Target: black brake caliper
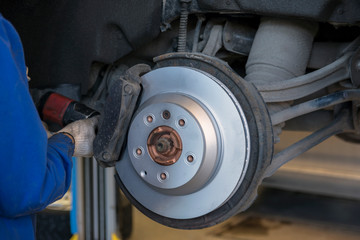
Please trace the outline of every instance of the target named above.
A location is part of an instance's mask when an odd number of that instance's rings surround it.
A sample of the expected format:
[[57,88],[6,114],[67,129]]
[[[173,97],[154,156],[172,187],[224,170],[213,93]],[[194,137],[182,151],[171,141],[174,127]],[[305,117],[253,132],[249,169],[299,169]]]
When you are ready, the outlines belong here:
[[94,156],[100,165],[104,167],[109,167],[114,166],[119,157],[130,123],[131,119],[136,107],[136,104],[141,92],[141,76],[152,69],[146,64],[139,64],[132,67],[126,71],[125,75],[114,81],[107,97],[104,112],[101,119],[97,135],[94,141]]

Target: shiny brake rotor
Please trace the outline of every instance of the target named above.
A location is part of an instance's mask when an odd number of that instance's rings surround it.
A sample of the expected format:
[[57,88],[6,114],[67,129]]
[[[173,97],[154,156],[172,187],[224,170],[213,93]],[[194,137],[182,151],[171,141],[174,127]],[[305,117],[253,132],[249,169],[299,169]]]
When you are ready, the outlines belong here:
[[[263,170],[264,166],[268,164],[268,156],[272,149],[266,149],[266,159],[263,155],[265,151],[259,152],[259,131],[252,107],[247,102],[244,110],[238,94],[241,86],[237,87],[236,95],[230,89],[234,90],[233,86],[228,86],[229,80],[234,83],[232,78],[219,78],[208,72],[206,67],[202,69],[186,66],[171,66],[173,61],[166,61],[165,65],[160,61],[158,68],[146,74],[142,78],[143,90],[138,110],[134,115],[129,131],[126,149],[123,153],[121,159],[116,165],[120,186],[136,207],[151,218],[166,225],[178,228],[199,228],[212,225],[227,218],[238,211],[254,198],[257,186],[262,179],[253,179],[259,169]],[[187,64],[194,60],[199,64],[199,59],[187,59]],[[252,115],[252,123],[248,119]],[[250,109],[252,114],[246,113]],[[170,58],[174,61],[173,54]]]

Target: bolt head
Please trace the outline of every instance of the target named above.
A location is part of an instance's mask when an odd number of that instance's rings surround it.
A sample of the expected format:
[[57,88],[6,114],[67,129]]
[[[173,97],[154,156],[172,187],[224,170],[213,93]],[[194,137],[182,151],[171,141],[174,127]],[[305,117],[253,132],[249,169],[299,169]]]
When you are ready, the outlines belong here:
[[156,150],[160,153],[164,153],[168,151],[172,146],[172,143],[170,139],[164,138],[160,138],[156,143]]
[[128,83],[127,85],[125,85],[124,89],[125,93],[130,94],[131,94],[133,90],[132,85],[131,87]]
[[110,160],[111,155],[110,157],[110,153],[107,152],[103,152],[102,156],[104,160]]

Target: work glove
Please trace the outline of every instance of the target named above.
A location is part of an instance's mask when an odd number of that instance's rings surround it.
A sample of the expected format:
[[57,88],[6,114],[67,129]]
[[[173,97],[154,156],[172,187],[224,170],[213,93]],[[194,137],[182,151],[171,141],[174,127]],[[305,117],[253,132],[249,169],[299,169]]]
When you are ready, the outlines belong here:
[[57,133],[68,133],[74,138],[75,148],[73,156],[78,157],[89,157],[93,156],[93,142],[95,138],[99,119],[99,115],[88,119],[79,120],[69,124],[59,131]]

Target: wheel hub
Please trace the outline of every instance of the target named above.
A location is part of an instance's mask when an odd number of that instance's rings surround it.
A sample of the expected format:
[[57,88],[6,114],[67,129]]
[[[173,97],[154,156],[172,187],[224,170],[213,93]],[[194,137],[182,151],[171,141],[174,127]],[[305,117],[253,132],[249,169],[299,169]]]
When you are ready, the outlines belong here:
[[173,164],[177,162],[182,152],[182,143],[181,139],[179,135],[173,128],[166,126],[159,126],[152,131],[149,136],[147,143],[148,151],[152,160],[161,165],[168,166]]
[[[167,191],[167,194],[179,194],[190,193],[199,189],[208,181],[217,165],[217,154],[219,146],[217,139],[217,130],[210,117],[208,112],[195,101],[188,97],[181,94],[171,94],[167,93],[153,96],[148,99],[140,108],[135,117],[129,130],[128,149],[132,165],[143,180],[160,191]],[[140,154],[137,153],[140,148]]]

